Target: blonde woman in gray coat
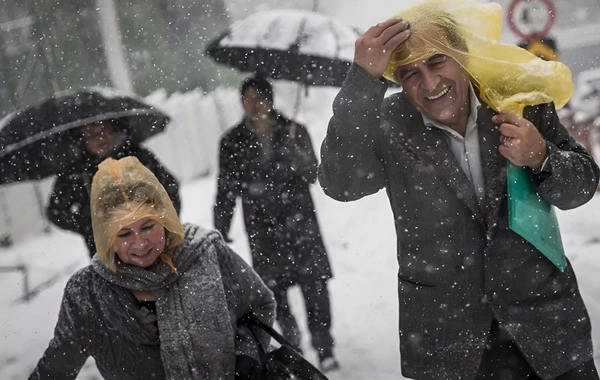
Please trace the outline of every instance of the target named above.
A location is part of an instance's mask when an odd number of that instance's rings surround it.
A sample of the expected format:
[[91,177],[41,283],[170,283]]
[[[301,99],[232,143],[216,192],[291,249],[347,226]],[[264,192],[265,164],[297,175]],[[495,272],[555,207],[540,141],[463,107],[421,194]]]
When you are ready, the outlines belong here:
[[[166,191],[153,174],[134,157],[126,157],[120,160],[108,159],[100,164],[92,185],[92,223],[97,252],[90,265],[72,276],[65,289],[55,335],[29,379],[74,379],[89,356],[93,356],[100,373],[106,379],[258,379],[260,366],[257,345],[247,327],[238,326],[238,320],[250,312],[269,325],[273,321],[275,305],[272,293],[250,267],[224,243],[220,234],[194,225],[182,225]],[[263,344],[268,344],[268,336],[259,336]]]

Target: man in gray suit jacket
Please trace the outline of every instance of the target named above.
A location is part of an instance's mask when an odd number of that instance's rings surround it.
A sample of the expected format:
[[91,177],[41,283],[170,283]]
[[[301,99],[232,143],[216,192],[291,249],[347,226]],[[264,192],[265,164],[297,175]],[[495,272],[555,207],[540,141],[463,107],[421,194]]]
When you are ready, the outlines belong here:
[[386,188],[395,219],[399,267],[400,345],[403,376],[419,379],[599,379],[592,358],[591,325],[570,262],[564,272],[559,271],[542,253],[508,227],[506,161],[528,169],[539,196],[560,209],[572,209],[592,199],[599,180],[600,170],[586,150],[572,139],[559,121],[552,103],[525,108],[524,117],[496,113],[482,102],[465,69],[448,55],[437,54],[400,67],[393,73],[405,90],[383,99],[388,85],[381,79],[393,51],[411,37],[410,25],[404,20],[389,20],[371,28],[357,40],[354,63],[333,105],[333,113],[322,149],[322,163],[319,169],[320,184],[329,196],[340,201],[353,201]]

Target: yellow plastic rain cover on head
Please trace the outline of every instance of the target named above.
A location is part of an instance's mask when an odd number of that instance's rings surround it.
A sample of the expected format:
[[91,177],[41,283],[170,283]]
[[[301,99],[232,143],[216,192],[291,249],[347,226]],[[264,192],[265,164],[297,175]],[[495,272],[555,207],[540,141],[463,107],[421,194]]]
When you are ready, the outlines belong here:
[[[572,95],[573,89],[571,74],[566,65],[556,61],[545,61],[524,49],[514,45],[499,42],[502,22],[502,8],[496,3],[483,4],[470,0],[430,0],[406,10],[393,17],[404,19],[410,23],[411,36],[393,52],[384,77],[395,82],[394,73],[398,67],[431,57],[437,54],[443,54],[453,58],[468,72],[474,85],[479,88],[481,99],[497,112],[522,116],[525,106],[554,102],[557,109],[564,106]],[[563,272],[567,266],[557,220],[552,206],[538,195],[527,170],[508,162],[507,172],[509,221],[509,227],[537,248]]]
[[172,248],[182,243],[184,234],[182,225],[174,207],[166,191],[152,172],[148,169],[135,157],[130,156],[117,160],[109,158],[100,163],[98,170],[93,179],[91,190],[91,204],[92,224],[95,243],[98,255],[108,268],[116,272],[116,262],[114,246],[118,231],[122,228],[143,218],[147,217],[156,220],[168,230],[165,250],[159,257],[168,264],[176,272],[168,255]]
[[399,82],[394,76],[396,69],[401,66],[431,57],[436,54],[442,54],[452,57],[469,73],[475,86],[479,88],[482,100],[497,112],[521,115],[525,106],[554,102],[557,109],[565,105],[571,96],[573,91],[571,72],[563,63],[555,61],[544,61],[526,50],[514,45],[499,42],[502,23],[502,8],[496,3],[481,4],[472,0],[429,0],[410,8],[392,17],[404,19],[410,23],[411,34],[408,40],[393,52],[384,77],[395,82]]

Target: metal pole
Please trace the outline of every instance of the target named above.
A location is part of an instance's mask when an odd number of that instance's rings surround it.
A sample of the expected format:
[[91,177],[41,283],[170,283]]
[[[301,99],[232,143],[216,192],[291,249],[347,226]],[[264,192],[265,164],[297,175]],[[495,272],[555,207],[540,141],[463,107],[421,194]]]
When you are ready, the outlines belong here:
[[4,216],[4,221],[8,230],[0,237],[0,246],[4,247],[8,247],[12,245],[12,239],[11,235],[12,225],[12,219],[9,212],[8,205],[6,201],[6,198],[4,190],[0,188],[0,207]]
[[[20,79],[15,92],[16,105],[16,109],[20,108],[23,102],[24,95],[31,82],[36,65],[38,61],[38,46],[36,43],[27,59],[25,69]],[[33,188],[36,198],[40,215],[43,225],[43,229],[46,233],[50,232],[50,227],[47,219],[45,216],[44,204],[38,182],[33,182]],[[56,81],[54,81],[53,86],[56,93],[58,89]]]
[[[23,72],[18,82],[12,98],[15,111],[17,111],[21,105],[26,91],[30,84],[38,61],[38,56],[37,52],[38,46],[36,42],[31,50],[26,60],[26,64]],[[0,189],[0,200],[2,212],[4,216],[4,221],[6,225],[6,231],[0,238],[0,246],[7,247],[12,245],[12,220],[6,199],[6,195],[4,191]],[[46,223],[45,219],[42,214],[42,218],[45,225]]]
[[51,230],[50,226],[46,217],[44,202],[41,191],[39,185],[39,181],[38,183],[37,181],[33,183],[33,188],[35,196],[37,201],[38,207],[42,221],[43,225],[43,231],[48,234]]
[[290,139],[294,139],[296,134],[296,119],[299,112],[301,101],[302,95],[302,91],[305,85],[303,83],[299,83],[298,86],[296,93],[296,96],[292,119],[291,118],[292,123],[290,127]]
[[0,273],[4,273],[16,271],[21,272],[21,273],[23,277],[23,291],[24,293],[23,298],[25,301],[29,300],[30,296],[29,287],[28,268],[24,265],[18,265],[14,266],[10,266],[0,267]]
[[24,300],[27,301],[30,299],[31,294],[29,288],[29,280],[28,271],[27,267],[24,265],[20,268],[23,278],[23,284]]
[[124,90],[133,91],[133,86],[124,52],[125,51],[122,43],[115,4],[114,0],[96,0],[99,17],[100,27],[105,55],[107,62],[112,84],[115,87]]
[[26,66],[20,79],[17,85],[15,92],[15,110],[19,109],[23,102],[24,95],[31,82],[38,60],[38,44],[36,43],[33,47],[28,56],[26,62]]

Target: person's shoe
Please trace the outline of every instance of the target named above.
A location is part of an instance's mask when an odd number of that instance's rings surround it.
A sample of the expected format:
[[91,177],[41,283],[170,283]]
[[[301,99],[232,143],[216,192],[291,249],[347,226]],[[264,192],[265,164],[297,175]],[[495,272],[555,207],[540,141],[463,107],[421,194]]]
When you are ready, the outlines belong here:
[[323,372],[328,372],[339,369],[340,367],[339,363],[333,355],[320,359],[320,370]]

